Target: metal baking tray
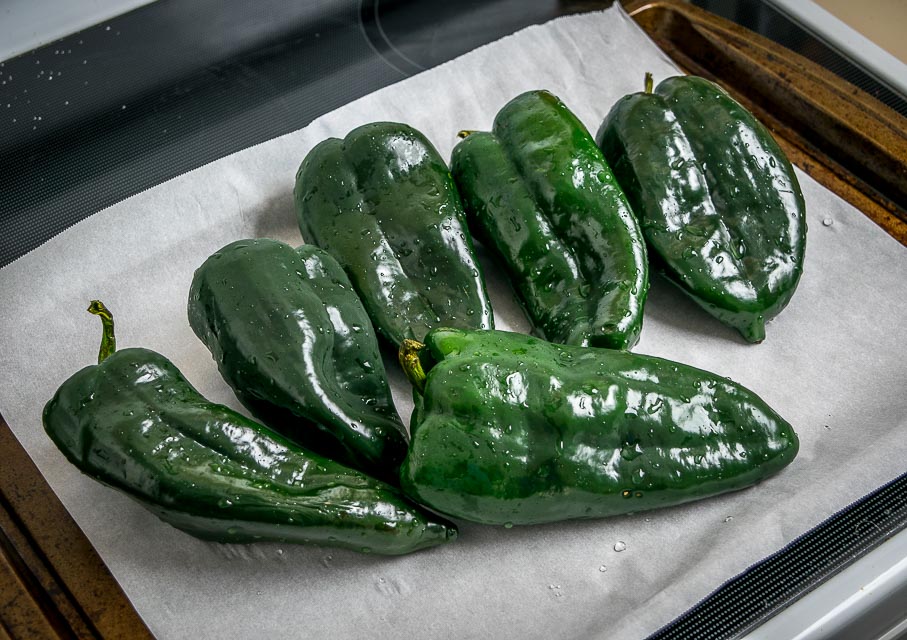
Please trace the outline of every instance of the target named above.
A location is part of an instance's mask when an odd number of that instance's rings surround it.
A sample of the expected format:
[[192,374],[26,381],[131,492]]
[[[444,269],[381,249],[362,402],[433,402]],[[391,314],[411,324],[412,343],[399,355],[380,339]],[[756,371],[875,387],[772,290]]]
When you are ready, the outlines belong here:
[[[0,185],[10,195],[34,192],[14,213],[3,211],[3,217],[39,230],[26,240],[35,246],[63,228],[115,201],[217,157],[308,124],[311,119],[355,96],[330,95],[325,104],[311,105],[304,101],[314,79],[286,77],[298,56],[298,42],[332,29],[344,37],[337,46],[369,47],[362,55],[379,55],[387,63],[376,77],[351,53],[333,71],[360,74],[352,91],[361,95],[530,24],[565,14],[605,8],[612,2],[537,2],[528,13],[512,0],[465,2],[436,16],[460,36],[431,48],[418,35],[409,41],[416,50],[392,46],[387,30],[414,28],[432,18],[430,8],[413,8],[405,2],[383,2],[380,22],[377,2],[338,3],[329,11],[301,10],[286,19],[279,33],[243,29],[240,44],[210,46],[201,72],[177,78],[156,77],[157,86],[113,86],[106,89],[133,92],[106,98],[130,107],[128,115],[99,102],[77,118],[63,119],[43,137],[24,135],[0,150],[0,170],[26,158],[33,172],[0,171]],[[729,21],[682,1],[624,1],[625,10],[684,71],[716,80],[768,125],[794,164],[867,215],[891,235],[907,246],[907,119],[873,97],[803,57]],[[0,638],[151,638],[149,632],[93,548],[64,509],[7,426],[0,417]],[[243,117],[261,119],[274,104],[226,99],[220,107],[202,110],[177,104],[192,99],[210,100],[241,84],[244,72],[252,89],[281,77],[284,99],[302,112],[267,129],[242,132]],[[94,144],[87,152],[102,156],[119,143],[128,147],[130,172],[115,188],[91,192],[95,184],[118,174],[99,163],[82,178],[69,176],[62,194],[41,186],[58,171],[43,156],[55,153],[58,162],[73,162],[80,144]],[[202,126],[214,131],[213,141],[154,166],[154,158],[185,143],[167,128]],[[907,510],[902,500],[876,536],[843,553],[849,558],[864,553],[905,525]],[[804,589],[794,589],[781,602],[725,631],[720,637],[736,636],[784,606]],[[161,15],[153,4],[110,22],[114,29],[135,29],[149,15]],[[62,196],[70,197],[69,218],[48,224],[45,212]],[[829,558],[809,583],[816,584],[847,564],[843,558]],[[324,61],[333,55],[323,44],[314,44]],[[167,27],[163,18],[154,24],[150,38]],[[288,11],[273,3],[259,13]],[[149,129],[159,137],[124,132]],[[662,637],[689,637],[666,629]],[[58,46],[81,41],[77,33]],[[178,114],[194,114],[187,125]],[[147,160],[145,173],[134,170]],[[100,136],[101,142],[87,140],[88,135]]]

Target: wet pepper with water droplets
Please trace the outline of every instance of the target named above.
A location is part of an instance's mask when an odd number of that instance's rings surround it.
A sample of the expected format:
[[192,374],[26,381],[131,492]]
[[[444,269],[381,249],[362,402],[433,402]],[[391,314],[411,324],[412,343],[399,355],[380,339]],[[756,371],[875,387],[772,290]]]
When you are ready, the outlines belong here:
[[451,167],[473,230],[482,242],[495,250],[509,273],[537,335],[558,343],[628,349],[636,343],[642,326],[643,308],[648,288],[648,270],[644,239],[627,201],[592,136],[560,100],[547,91],[529,91],[510,101],[497,115],[491,132],[460,132],[465,139],[454,148]]
[[93,302],[90,310],[104,318],[105,334],[98,364],[84,368],[64,382],[43,411],[44,429],[65,456],[85,474],[132,497],[164,521],[201,539],[232,543],[271,541],[327,545],[380,554],[403,554],[456,539],[455,525],[423,510],[402,497],[397,489],[338,463],[308,451],[225,406],[206,401],[167,358],[149,349],[132,348],[115,351],[112,319],[101,303]]
[[401,469],[401,486],[408,495],[442,514],[488,524],[530,524],[578,518],[593,518],[673,505],[747,487],[783,469],[798,452],[798,439],[792,427],[754,393],[723,377],[672,361],[616,350],[559,345],[521,334],[437,329],[428,334],[424,345],[409,341],[401,351],[400,360],[416,391],[410,450]]
[[332,257],[315,246],[303,245],[296,249],[272,239],[234,241],[208,258],[195,272],[189,295],[188,316],[193,330],[212,352],[221,373],[241,401],[255,417],[300,445],[384,480],[394,482],[408,443],[405,429],[394,407],[380,352],[370,320],[344,272]]
[[331,253],[345,269],[378,331],[398,348],[404,339],[421,339],[432,327],[493,328],[493,318],[481,268],[476,258],[457,191],[445,162],[423,134],[404,124],[383,122],[364,125],[350,132],[345,139],[330,138],[316,145],[303,160],[296,177],[295,197],[298,222],[303,238]]
[[765,322],[780,313],[790,300],[802,274],[806,239],[805,204],[794,170],[777,143],[756,118],[715,84],[698,77],[667,77],[653,92],[651,76],[647,75],[645,92],[628,95],[615,104],[598,131],[597,139],[641,222],[650,255],[667,277],[703,308],[725,324],[739,331],[748,342],[759,342],[765,338]]

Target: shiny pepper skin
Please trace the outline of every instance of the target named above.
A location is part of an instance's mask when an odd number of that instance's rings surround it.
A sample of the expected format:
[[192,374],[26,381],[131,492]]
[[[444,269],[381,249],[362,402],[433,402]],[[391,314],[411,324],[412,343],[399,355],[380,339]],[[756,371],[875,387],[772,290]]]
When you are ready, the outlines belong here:
[[738,330],[749,343],[765,339],[765,323],[785,309],[802,275],[806,240],[805,204],[794,170],[771,134],[744,108],[713,82],[693,76],[665,78],[653,92],[651,76],[647,76],[645,92],[628,95],[616,103],[598,130],[597,140],[638,216],[652,257],[667,278],[723,323]]
[[502,260],[537,335],[555,343],[628,349],[637,342],[642,324],[644,304],[648,289],[648,267],[644,239],[627,201],[591,134],[560,100],[547,91],[531,91],[516,97],[498,112],[491,132],[460,132],[465,138],[453,150],[451,168],[473,231]]
[[493,317],[480,264],[476,258],[457,191],[445,162],[424,135],[405,124],[381,122],[364,125],[350,132],[345,139],[330,138],[316,145],[303,160],[296,177],[295,195],[297,219],[304,239],[326,250],[344,267],[378,332],[398,348],[404,339],[421,339],[432,327],[493,328]]
[[377,340],[368,317],[343,270],[331,256],[315,246],[303,245],[297,249],[273,239],[238,240],[217,251],[196,270],[191,286],[188,307],[189,324],[211,352],[222,375],[244,405],[258,419],[300,445],[386,481],[396,482],[399,465],[407,449],[407,434],[393,404]]
[[92,309],[105,320],[105,338],[98,364],[86,367],[66,380],[43,410],[44,429],[65,456],[85,474],[132,497],[164,521],[199,538],[228,543],[271,541],[325,545],[381,554],[402,554],[454,540],[457,532],[454,525],[408,502],[395,488],[338,463],[308,451],[225,406],[211,403],[201,396],[169,360],[154,351],[138,348],[115,350],[111,317],[103,306],[93,302]]
[[428,334],[424,345],[409,342],[401,352],[401,361],[416,390],[410,450],[401,470],[401,486],[408,495],[442,514],[486,524],[531,524],[577,518],[593,518],[668,506],[747,487],[781,470],[795,458],[799,442],[793,428],[751,391],[725,378],[672,361],[614,350],[557,345],[530,336],[499,331],[485,332],[439,329]]

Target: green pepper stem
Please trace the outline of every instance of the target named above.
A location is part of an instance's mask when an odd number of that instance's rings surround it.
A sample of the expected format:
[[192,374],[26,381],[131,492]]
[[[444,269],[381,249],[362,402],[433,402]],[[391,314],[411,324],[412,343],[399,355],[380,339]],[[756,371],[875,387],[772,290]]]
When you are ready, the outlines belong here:
[[398,353],[398,360],[405,374],[411,383],[421,395],[424,392],[426,379],[426,375],[423,369],[419,353],[425,348],[424,344],[412,339],[404,339]]
[[645,94],[653,94],[654,82],[653,76],[651,72],[646,72],[645,75],[644,86],[645,84]]
[[114,332],[114,324],[111,312],[106,307],[100,300],[92,300],[88,308],[88,312],[101,317],[103,328],[103,334],[98,356],[98,364],[100,364],[116,351],[116,340]]
[[475,130],[462,130],[457,133],[458,137],[462,139],[467,137],[472,134],[478,132]]

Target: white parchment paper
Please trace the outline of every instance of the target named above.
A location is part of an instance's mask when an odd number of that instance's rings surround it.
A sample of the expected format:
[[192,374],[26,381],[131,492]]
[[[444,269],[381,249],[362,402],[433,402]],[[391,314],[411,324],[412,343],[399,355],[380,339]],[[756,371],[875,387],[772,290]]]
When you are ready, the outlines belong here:
[[[100,298],[115,312],[120,347],[143,346],[164,353],[212,400],[240,407],[186,321],[186,298],[193,271],[208,255],[234,239],[263,236],[299,244],[292,202],[293,179],[300,160],[316,142],[374,120],[405,121],[422,130],[448,158],[458,129],[488,128],[498,108],[522,91],[545,87],[560,96],[593,132],[618,97],[641,88],[645,70],[660,79],[677,71],[623,13],[616,10],[565,18],[526,30],[338,109],[301,130],[209,164],[92,216],[0,272],[0,410],[45,477],[83,529],[154,634],[160,638],[467,638],[639,638],[673,619],[726,580],[777,549],[839,509],[906,470],[907,354],[903,333],[907,296],[907,251],[857,211],[800,173],[810,223],[805,273],[790,306],[768,326],[766,342],[751,346],[654,277],[638,352],[670,358],[727,375],[757,392],[795,427],[802,441],[798,459],[779,475],[754,488],[677,508],[609,519],[507,529],[464,524],[457,543],[402,558],[387,559],[334,550],[269,544],[230,546],[201,542],[164,524],[129,499],[80,475],[57,451],[41,429],[40,410],[64,379],[96,358],[101,323],[84,311],[89,299]],[[526,324],[503,277],[485,261],[498,327],[526,330]],[[408,416],[411,406],[406,383],[389,362],[400,415]]]

